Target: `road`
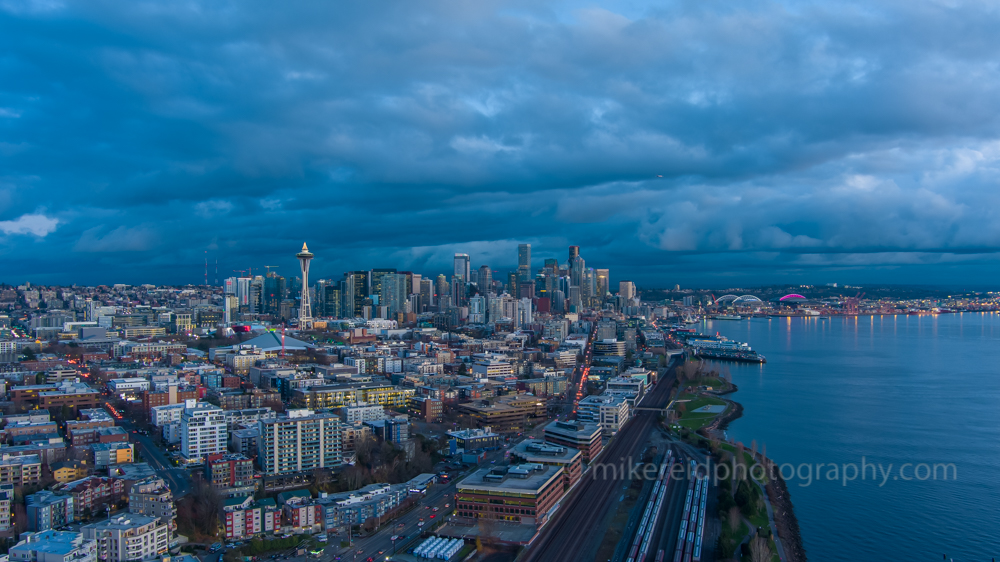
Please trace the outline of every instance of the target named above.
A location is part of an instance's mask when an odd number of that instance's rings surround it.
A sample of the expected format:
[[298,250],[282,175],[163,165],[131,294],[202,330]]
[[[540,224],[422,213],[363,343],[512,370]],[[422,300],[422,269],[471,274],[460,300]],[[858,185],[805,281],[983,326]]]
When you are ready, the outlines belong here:
[[[471,467],[468,471],[461,473],[453,472],[450,483],[431,486],[421,500],[417,507],[399,517],[394,521],[374,534],[362,539],[354,538],[352,547],[348,549],[337,548],[333,546],[346,539],[346,534],[339,537],[330,534],[330,545],[323,558],[328,561],[339,555],[343,561],[363,561],[370,557],[380,561],[393,554],[393,543],[390,539],[394,534],[405,538],[396,540],[396,552],[403,553],[408,548],[416,546],[421,542],[419,536],[434,523],[450,515],[455,506],[454,497],[457,483],[470,473],[486,466],[490,466],[492,462],[501,463],[507,450],[522,440],[531,437],[527,434],[523,439],[511,441],[509,445],[501,449],[487,453],[485,462],[481,465]],[[422,528],[417,525],[421,520],[426,524]],[[433,507],[438,507],[439,511],[434,512]]]
[[[657,413],[646,410],[638,412],[612,440],[596,461],[621,467],[614,477],[604,477],[614,473],[592,466],[581,482],[569,496],[562,501],[562,507],[545,526],[521,559],[525,562],[573,561],[586,559],[593,547],[598,535],[603,536],[602,521],[609,507],[617,501],[629,461],[638,461],[648,442],[648,438],[657,420]],[[674,382],[673,376],[666,376],[643,399],[640,405],[647,408],[661,408],[665,406]],[[590,540],[580,540],[586,536]]]
[[158,447],[148,436],[132,432],[137,429],[130,420],[120,419],[116,422],[128,432],[130,441],[135,445],[144,460],[156,471],[158,475],[166,481],[173,494],[175,501],[186,495],[190,492],[190,475],[188,471],[180,468],[174,467],[162,448]]

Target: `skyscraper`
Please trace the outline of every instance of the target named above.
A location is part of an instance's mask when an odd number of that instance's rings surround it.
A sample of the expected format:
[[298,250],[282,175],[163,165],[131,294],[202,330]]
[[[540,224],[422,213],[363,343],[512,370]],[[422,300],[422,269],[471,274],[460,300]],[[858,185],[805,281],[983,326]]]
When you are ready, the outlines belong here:
[[[372,269],[370,275],[370,286],[368,295],[380,298],[382,290],[382,279],[385,275],[397,273],[395,268],[382,268],[380,269]],[[384,303],[379,302],[380,305]]]
[[478,280],[478,284],[481,294],[489,294],[494,292],[493,285],[492,273],[488,265],[482,265],[479,269]]
[[342,312],[345,317],[362,317],[366,299],[368,296],[368,282],[369,272],[365,271],[345,272],[344,284],[341,293],[344,303],[342,307]]
[[464,282],[470,282],[470,258],[468,254],[460,253],[456,253],[454,256],[454,276],[460,276]]
[[298,325],[300,329],[312,328],[311,302],[308,281],[309,263],[314,256],[308,249],[304,241],[302,249],[296,256],[300,262],[302,277],[301,298],[300,296]]
[[631,299],[635,297],[636,290],[633,282],[629,281],[620,281],[619,286],[619,296],[625,299]]
[[610,288],[609,282],[610,278],[609,269],[595,269],[596,279],[596,296],[603,300],[608,293]]
[[572,245],[574,246],[569,246],[569,255],[568,253],[569,260],[569,264],[571,267],[574,260],[579,257],[579,246]]
[[531,244],[518,244],[518,277],[520,281],[530,281],[531,263]]

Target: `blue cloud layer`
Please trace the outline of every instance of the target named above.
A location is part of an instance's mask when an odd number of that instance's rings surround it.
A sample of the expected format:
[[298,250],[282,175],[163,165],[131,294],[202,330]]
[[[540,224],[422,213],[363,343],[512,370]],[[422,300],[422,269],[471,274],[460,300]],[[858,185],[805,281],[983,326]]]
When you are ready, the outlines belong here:
[[1000,198],[997,6],[987,2],[843,2],[691,1],[618,3],[446,1],[363,4],[236,2],[64,2],[1,0],[0,10],[0,251],[6,282],[198,282],[205,252],[220,261],[220,274],[275,263],[294,271],[293,254],[305,239],[317,255],[314,272],[336,278],[346,269],[393,266],[432,273],[450,269],[450,254],[460,250],[499,269],[514,266],[517,242],[532,242],[535,257],[565,257],[567,244],[579,244],[588,263],[649,285],[779,281],[988,282],[999,272],[1000,227],[994,216]]

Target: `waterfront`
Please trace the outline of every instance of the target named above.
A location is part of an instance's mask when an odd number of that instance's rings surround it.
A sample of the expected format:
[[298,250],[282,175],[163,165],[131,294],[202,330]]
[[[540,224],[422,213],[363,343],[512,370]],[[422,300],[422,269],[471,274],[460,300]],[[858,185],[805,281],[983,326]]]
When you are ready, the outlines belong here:
[[898,470],[904,463],[955,463],[957,480],[905,481],[891,476],[884,482],[867,478],[848,482],[815,480],[808,486],[792,478],[788,483],[810,561],[881,559],[940,560],[943,553],[957,560],[988,560],[1000,552],[1000,482],[1000,370],[992,354],[1000,342],[1000,313],[951,315],[756,319],[740,321],[704,321],[701,330],[746,342],[769,359],[764,365],[725,363],[740,389],[732,398],[744,404],[744,415],[729,426],[729,436],[749,445],[752,438],[766,445],[769,457],[780,463],[811,463],[860,464],[862,459]]

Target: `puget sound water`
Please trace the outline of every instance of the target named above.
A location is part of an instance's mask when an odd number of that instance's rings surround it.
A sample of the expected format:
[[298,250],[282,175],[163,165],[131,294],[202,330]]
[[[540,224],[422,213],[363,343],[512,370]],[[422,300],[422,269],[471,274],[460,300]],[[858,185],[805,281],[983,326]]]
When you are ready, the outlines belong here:
[[[939,315],[895,315],[821,318],[779,318],[726,321],[705,320],[694,328],[746,342],[768,358],[766,365],[717,363],[729,368],[740,391],[730,396],[744,405],[744,415],[729,426],[728,436],[749,446],[753,440],[765,445],[769,458],[798,473],[787,481],[807,555],[810,561],[905,560],[941,561],[944,554],[957,561],[987,561],[1000,555],[1000,327],[1000,314],[967,313]],[[863,457],[868,468],[851,481],[851,464],[860,471]]]

